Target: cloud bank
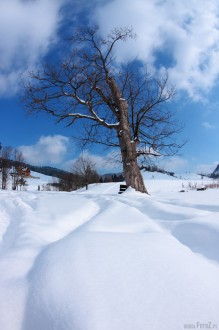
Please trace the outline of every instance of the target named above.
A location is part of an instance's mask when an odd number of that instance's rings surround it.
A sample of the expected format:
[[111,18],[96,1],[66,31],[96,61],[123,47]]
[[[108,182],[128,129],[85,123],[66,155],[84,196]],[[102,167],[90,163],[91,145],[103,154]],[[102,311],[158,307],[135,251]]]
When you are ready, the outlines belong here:
[[93,21],[97,22],[102,32],[106,33],[115,27],[128,26],[132,26],[138,37],[136,41],[128,42],[122,45],[118,50],[118,56],[120,60],[126,60],[131,56],[136,57],[149,65],[158,69],[162,69],[162,66],[167,66],[171,80],[176,85],[177,89],[182,89],[187,91],[190,96],[195,99],[200,99],[202,94],[210,90],[218,77],[219,73],[219,22],[218,18],[219,14],[219,4],[218,0],[213,0],[209,1],[203,0],[186,0],[182,1],[168,0],[153,0],[149,1],[141,0],[113,0],[98,8],[93,16]]
[[[78,26],[85,23],[98,24],[104,34],[116,27],[132,26],[138,37],[136,41],[131,41],[121,44],[117,52],[118,60],[125,61],[130,57],[139,59],[150,67],[160,70],[164,67],[168,68],[170,79],[179,91],[181,89],[187,92],[192,99],[200,99],[214,86],[218,78],[219,72],[219,0],[186,0],[182,1],[170,0],[152,0],[148,1],[142,0],[94,0],[90,3],[84,0],[75,0],[74,2],[67,0],[0,0],[0,95],[13,94],[17,89],[21,74],[30,69],[38,66],[41,59],[50,49],[52,44],[57,42],[59,27],[68,22],[64,30],[71,29],[70,24]],[[70,10],[62,10],[67,5]]]
[[57,38],[57,30],[61,21],[61,9],[66,0],[9,0],[1,0],[0,3],[0,95],[8,95],[13,94],[17,90],[21,74],[30,68],[35,66],[40,58],[46,54],[50,46]]
[[23,154],[25,161],[33,165],[48,165],[53,164],[53,165],[61,163],[66,155],[68,148],[69,138],[66,137],[61,135],[55,135],[53,136],[41,136],[38,142],[34,145],[27,146],[23,146],[19,147],[19,150],[21,150]]

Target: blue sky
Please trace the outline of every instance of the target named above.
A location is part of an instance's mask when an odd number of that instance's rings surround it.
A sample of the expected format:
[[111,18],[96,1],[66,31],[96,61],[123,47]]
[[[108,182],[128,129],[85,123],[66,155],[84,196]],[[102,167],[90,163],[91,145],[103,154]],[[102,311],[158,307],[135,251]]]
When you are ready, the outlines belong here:
[[[45,115],[30,116],[26,114],[20,101],[21,93],[21,79],[29,70],[36,69],[45,57],[49,59],[56,46],[61,43],[66,34],[71,35],[72,28],[86,24],[97,24],[104,35],[116,27],[132,26],[138,39],[129,41],[117,48],[116,54],[118,61],[125,62],[131,58],[137,58],[153,70],[159,71],[166,67],[169,73],[170,81],[176,86],[177,94],[172,105],[177,117],[185,126],[178,140],[188,139],[187,143],[181,150],[179,156],[159,160],[159,164],[167,170],[172,170],[176,172],[188,171],[211,172],[219,162],[219,0],[186,0],[182,1],[174,0],[134,0],[93,0],[89,2],[84,0],[1,0],[0,5],[0,110],[1,114],[0,127],[0,142],[4,145],[8,145],[21,149],[27,162],[39,165],[49,165],[68,169],[81,152],[75,141],[71,138],[73,128],[66,128],[62,125],[55,124],[52,118]],[[105,160],[113,152],[99,153],[95,147],[86,151],[96,164],[98,170],[104,173],[115,169],[110,161],[107,165]]]

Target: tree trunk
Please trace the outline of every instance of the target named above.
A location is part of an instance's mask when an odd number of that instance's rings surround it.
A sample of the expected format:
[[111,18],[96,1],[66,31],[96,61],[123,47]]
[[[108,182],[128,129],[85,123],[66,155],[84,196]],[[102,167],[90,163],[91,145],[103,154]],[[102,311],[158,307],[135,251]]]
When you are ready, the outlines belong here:
[[119,139],[122,158],[124,174],[126,183],[128,187],[131,187],[137,191],[144,193],[148,193],[143,180],[137,161],[136,145],[134,141],[131,140],[131,135],[128,118],[128,104],[126,100],[120,99],[119,104],[120,102],[120,109],[121,113],[120,122],[120,126],[118,132],[118,137]]

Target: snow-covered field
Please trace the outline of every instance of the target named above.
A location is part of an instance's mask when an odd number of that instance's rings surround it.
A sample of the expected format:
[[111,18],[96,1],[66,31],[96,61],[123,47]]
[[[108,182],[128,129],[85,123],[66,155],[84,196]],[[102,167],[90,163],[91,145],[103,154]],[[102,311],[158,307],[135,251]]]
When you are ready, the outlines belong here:
[[[89,190],[69,193],[37,191],[38,181],[30,183],[27,191],[0,191],[0,330],[167,330],[194,329],[219,329],[219,189],[209,189],[205,191],[187,190],[188,184],[203,183],[195,176],[178,179],[150,173],[145,175],[146,185],[151,195],[147,196],[129,189],[122,195],[118,195],[119,183],[109,183],[92,185]],[[185,192],[179,192],[183,187]]]

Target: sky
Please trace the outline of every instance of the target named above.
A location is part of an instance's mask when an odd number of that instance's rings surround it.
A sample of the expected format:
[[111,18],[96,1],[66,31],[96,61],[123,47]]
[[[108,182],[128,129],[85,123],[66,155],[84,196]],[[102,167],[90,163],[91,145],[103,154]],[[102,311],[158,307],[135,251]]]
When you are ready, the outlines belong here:
[[[127,26],[132,27],[137,36],[136,40],[130,40],[118,47],[116,51],[116,57],[119,61],[124,63],[132,58],[136,58],[149,67],[159,72],[165,67],[168,71],[170,80],[176,87],[176,96],[172,105],[176,114],[177,119],[184,125],[184,131],[180,133],[179,140],[189,140],[177,156],[158,160],[160,166],[175,173],[190,171],[208,173],[213,171],[219,162],[219,4],[218,0],[186,0],[182,1],[172,0],[93,0],[89,1],[81,0],[0,0],[0,7],[0,141],[4,146],[9,145],[22,151],[27,162],[37,165],[47,165],[70,170],[74,160],[78,158],[82,151],[72,138],[74,127],[67,128],[61,124],[55,124],[53,118],[44,114],[31,116],[27,114],[21,101],[22,90],[21,79],[31,70],[36,70],[45,58],[50,59],[55,50],[75,28],[84,25],[97,25],[104,36],[114,28]],[[120,171],[119,166],[105,160],[112,156],[112,150],[100,153],[95,147],[85,151],[96,165],[97,171],[102,172]]]

